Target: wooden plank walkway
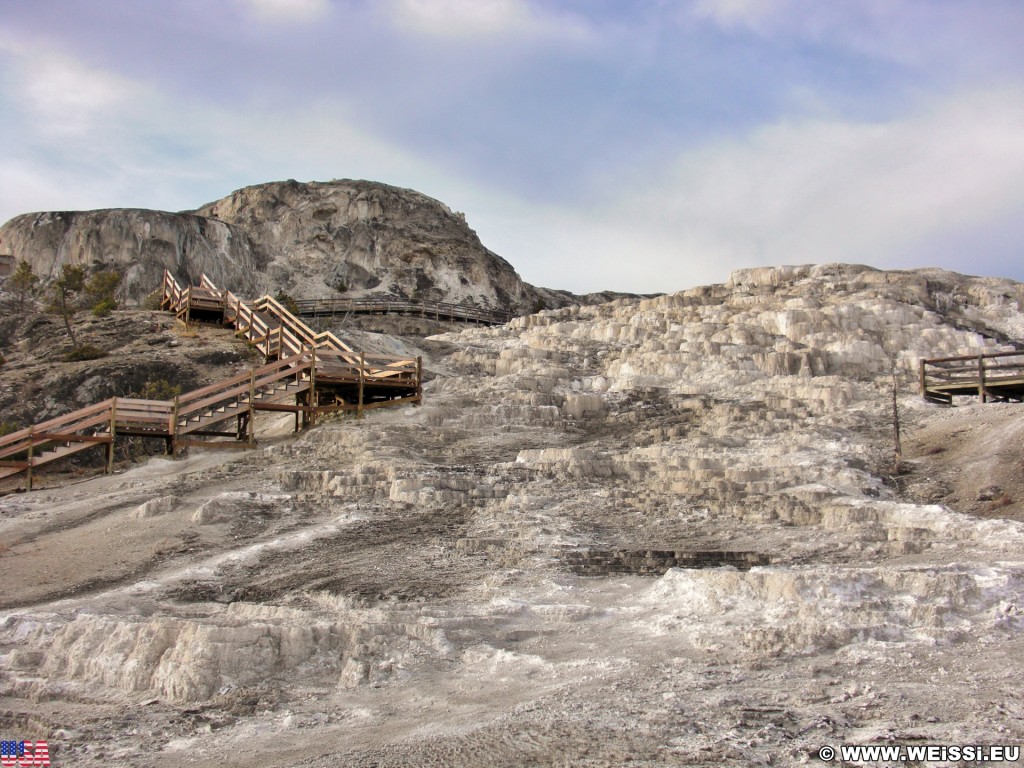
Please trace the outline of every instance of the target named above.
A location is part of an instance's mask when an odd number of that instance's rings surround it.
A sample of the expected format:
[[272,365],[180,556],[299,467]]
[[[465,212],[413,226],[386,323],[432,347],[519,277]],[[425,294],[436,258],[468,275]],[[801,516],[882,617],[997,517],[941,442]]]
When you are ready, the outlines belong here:
[[511,312],[484,309],[466,305],[432,301],[381,296],[370,298],[358,299],[336,298],[323,298],[294,301],[299,315],[305,317],[332,317],[349,314],[397,314],[410,315],[440,320],[450,320],[488,325],[499,325],[509,322],[515,315]]
[[978,396],[982,402],[995,401],[1012,401],[1024,402],[1024,350],[920,360],[919,374],[921,395],[928,401],[952,405],[954,396]]
[[204,276],[199,286],[183,287],[165,271],[161,306],[186,323],[193,319],[213,320],[234,326],[236,333],[261,351],[267,364],[166,401],[131,398],[112,398],[0,437],[0,479],[24,473],[31,490],[34,470],[90,448],[104,447],[106,472],[112,471],[117,437],[146,437],[163,439],[171,456],[184,447],[246,448],[255,446],[255,413],[259,411],[294,412],[296,430],[314,424],[320,414],[349,411],[360,418],[365,410],[422,401],[422,359],[367,354],[355,351],[332,333],[316,333],[269,295],[251,303],[218,288]]

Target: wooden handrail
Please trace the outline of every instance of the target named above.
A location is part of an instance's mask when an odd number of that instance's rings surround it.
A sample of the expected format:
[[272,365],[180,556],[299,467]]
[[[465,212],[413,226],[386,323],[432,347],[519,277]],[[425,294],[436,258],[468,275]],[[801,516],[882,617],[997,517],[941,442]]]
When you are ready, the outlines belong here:
[[[317,333],[274,298],[266,295],[255,301],[251,307],[239,297],[231,292],[219,289],[204,274],[198,287],[190,286],[182,291],[169,272],[165,271],[164,291],[166,300],[179,306],[195,300],[206,298],[220,302],[225,309],[225,315],[233,312],[236,326],[246,325],[244,332],[248,340],[260,345],[261,351],[268,356],[285,351],[295,354],[307,347],[336,350],[350,354],[354,363],[358,358],[354,350],[330,331]],[[272,327],[260,316],[261,311],[280,321],[280,326]],[[260,331],[258,335],[252,332],[254,328]],[[175,287],[180,295],[176,295]]]
[[316,333],[273,297],[268,295],[259,299],[254,305],[257,310],[266,311],[275,316],[300,339],[310,346],[322,347],[326,346],[354,354],[354,350],[331,332]]
[[170,273],[165,269],[162,287],[163,294],[161,304],[168,303],[168,308],[172,311],[176,311],[180,305],[183,292],[182,286],[177,281]]
[[[927,399],[951,403],[954,394],[977,394],[984,402],[990,397],[1019,399],[1024,391],[1024,350],[992,352],[919,360],[919,383],[922,396]],[[1018,358],[1017,362],[1006,362],[1012,358]]]
[[89,429],[109,422],[113,399],[108,400],[95,404],[11,433],[0,438],[0,458],[13,456],[53,442],[62,434],[73,435],[82,429]]
[[236,375],[199,389],[188,392],[179,396],[179,406],[201,399],[208,395],[238,383],[249,378],[248,372]]
[[[189,392],[170,401],[136,398],[113,398],[62,415],[0,437],[0,459],[20,454],[53,442],[109,442],[109,436],[81,434],[82,431],[113,424],[160,424],[166,427],[167,436],[174,437],[177,429],[170,426],[183,417],[188,418],[198,412],[202,415],[226,403],[241,402],[247,399],[254,386],[257,392],[277,382],[294,376],[299,380],[309,372],[312,362],[309,354],[297,354],[267,364],[256,369]],[[31,459],[27,462],[13,462],[26,468],[39,465]],[[12,462],[6,461],[3,466],[11,466]]]
[[73,411],[29,427],[15,431],[0,437],[0,455],[4,455],[3,449],[27,438],[34,432],[58,432],[62,427],[66,427],[85,420],[92,422],[89,417],[102,416],[108,412],[112,401],[108,399],[97,404]]
[[1008,351],[955,356],[939,358],[924,359],[920,362],[930,365],[949,362],[960,362],[970,360],[976,361],[980,357],[984,359],[1018,356],[1024,356],[1024,350],[1016,350],[1012,351]]
[[295,355],[268,364],[249,372],[245,372],[180,396],[178,402],[178,411],[179,419],[231,399],[236,399],[240,396],[248,393],[251,380],[254,374],[257,389],[261,389],[269,384],[294,375],[299,375],[308,369],[309,362],[304,360],[302,355]]
[[348,312],[417,312],[427,315],[431,314],[440,315],[453,319],[471,320],[495,324],[502,324],[511,320],[514,314],[508,311],[484,309],[468,305],[417,299],[408,299],[385,296],[358,299],[340,298],[301,299],[294,301],[301,315],[341,314]]

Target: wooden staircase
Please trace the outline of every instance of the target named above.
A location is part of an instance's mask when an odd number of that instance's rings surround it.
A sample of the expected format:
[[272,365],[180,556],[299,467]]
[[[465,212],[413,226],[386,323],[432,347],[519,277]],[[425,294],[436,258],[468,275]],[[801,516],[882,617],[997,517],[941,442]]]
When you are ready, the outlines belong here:
[[114,418],[111,413],[113,406],[111,399],[0,437],[0,479],[26,471],[30,479],[32,468],[53,462],[97,445],[106,445],[108,453],[108,466],[112,459],[112,439],[110,431]]
[[[116,397],[0,437],[0,479],[25,472],[31,488],[33,470],[98,445],[105,447],[107,472],[112,469],[115,438],[128,436],[162,438],[172,454],[189,445],[212,447],[249,447],[255,443],[253,414],[258,410],[297,409],[283,403],[310,390],[313,377],[311,355],[294,355],[165,401]],[[224,422],[235,420],[234,429],[225,429]],[[211,437],[229,439],[212,442]]]
[[332,333],[316,333],[270,296],[265,296],[251,304],[217,287],[204,276],[199,286],[181,287],[169,273],[164,273],[162,305],[184,323],[196,318],[219,321],[233,326],[237,335],[256,347],[267,361],[265,365],[165,401],[115,397],[0,437],[0,480],[23,473],[31,490],[34,470],[93,447],[105,447],[107,472],[112,471],[116,438],[125,436],[163,438],[170,455],[190,446],[243,448],[255,446],[255,412],[260,411],[294,412],[296,430],[314,423],[318,414],[349,411],[361,417],[365,409],[422,401],[422,360],[366,354],[355,351]]
[[[358,401],[363,404],[393,400],[399,390],[411,390],[398,395],[403,399],[421,399],[421,363],[420,359],[366,354],[356,351],[330,331],[317,333],[269,294],[251,302],[242,299],[230,291],[220,289],[203,274],[199,286],[182,287],[170,273],[164,272],[161,306],[175,313],[176,317],[187,323],[193,318],[221,322],[234,327],[236,334],[257,348],[267,360],[298,354],[313,354],[316,358],[317,375],[323,387],[333,382],[342,391],[348,383],[352,402]],[[358,382],[363,393],[356,398],[355,386]]]

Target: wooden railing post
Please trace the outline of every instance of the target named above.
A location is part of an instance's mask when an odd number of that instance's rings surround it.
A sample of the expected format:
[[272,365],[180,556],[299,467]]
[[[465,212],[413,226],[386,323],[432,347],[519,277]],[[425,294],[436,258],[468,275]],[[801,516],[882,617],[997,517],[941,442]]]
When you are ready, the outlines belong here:
[[309,426],[315,426],[316,420],[316,413],[315,409],[318,405],[318,400],[316,390],[316,370],[317,364],[316,347],[314,343],[311,348],[310,383],[309,396],[307,399],[310,407],[315,410],[308,411],[308,422]]
[[111,405],[110,426],[109,425],[110,439],[107,448],[106,474],[111,474],[113,470],[115,442],[117,413],[117,398],[113,397]]
[[169,419],[168,439],[170,447],[170,454],[173,459],[177,454],[177,445],[178,423],[179,406],[180,396],[175,394],[172,407],[172,412]]
[[978,360],[978,376],[979,380],[978,389],[978,393],[982,404],[987,403],[987,394],[985,378],[984,355],[979,353]]
[[363,419],[364,392],[365,366],[365,359],[364,354],[361,350],[359,357],[358,401],[357,408],[357,419]]
[[255,409],[254,405],[255,393],[255,370],[250,370],[250,377],[248,409],[247,434],[245,439],[249,445],[253,445],[255,441]]
[[422,357],[417,355],[416,362],[416,398],[417,396],[416,404],[421,406],[422,402]]
[[926,360],[922,358],[919,364],[919,372],[920,392],[923,397],[927,398],[926,375]]
[[29,439],[27,455],[27,461],[28,465],[26,471],[27,476],[26,483],[26,487],[27,491],[31,491],[33,482],[33,467],[34,445],[34,427],[31,427],[29,433]]

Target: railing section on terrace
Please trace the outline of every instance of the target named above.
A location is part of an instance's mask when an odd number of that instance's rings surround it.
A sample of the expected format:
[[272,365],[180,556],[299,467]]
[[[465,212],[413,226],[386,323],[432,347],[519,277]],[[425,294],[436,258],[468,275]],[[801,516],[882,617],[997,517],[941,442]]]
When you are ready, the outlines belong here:
[[929,401],[951,404],[954,396],[978,396],[982,402],[1011,400],[1024,401],[1024,351],[999,352],[921,360],[919,373],[921,394]]
[[103,432],[103,428],[112,429],[114,425],[114,400],[106,400],[100,403],[54,418],[0,437],[0,479],[27,471],[30,485],[32,468],[97,445],[106,445],[108,468],[113,460],[112,446],[113,440],[111,431]]
[[[486,309],[462,304],[385,296],[379,296],[360,299],[336,298],[301,299],[294,302],[299,316],[333,316],[351,313],[374,314],[397,313],[494,325],[506,323],[515,316],[512,312]],[[203,274],[199,286],[182,287],[169,272],[165,270],[163,286],[164,303],[184,318],[191,310],[216,311],[228,304],[237,303],[238,297],[228,291],[222,291]],[[254,302],[254,309],[261,310],[261,304],[273,304],[275,313],[287,314],[293,327],[304,323],[269,295]]]
[[[200,444],[212,447],[254,444],[252,412],[256,410],[288,410],[308,412],[316,409],[274,404],[309,389],[314,376],[312,355],[306,354],[281,359],[251,371],[184,394],[167,401],[122,397],[115,397],[0,437],[0,479],[26,471],[31,488],[31,470],[97,445],[106,446],[106,471],[112,469],[114,443],[118,436],[154,437],[166,439],[171,453],[184,446]],[[187,438],[193,436],[234,437],[232,443],[215,443]],[[210,429],[232,418],[238,418],[238,428],[232,431]]]
[[350,313],[375,314],[384,314],[393,313],[415,315],[431,318],[464,321],[490,325],[497,325],[509,322],[514,316],[511,312],[496,310],[489,310],[471,306],[442,302],[381,296],[361,299],[334,298],[302,299],[294,301],[300,316],[332,316]]
[[[417,359],[358,353],[330,331],[317,333],[274,298],[266,295],[250,304],[230,291],[220,289],[204,275],[197,290],[191,292],[181,287],[170,273],[165,271],[162,303],[181,317],[187,316],[180,306],[187,301],[199,302],[196,307],[207,311],[219,306],[224,321],[233,324],[239,334],[257,347],[266,358],[297,354],[313,349],[325,355],[332,352],[335,363],[351,368],[357,366],[363,379],[384,384],[407,383],[414,372],[418,379],[420,373]],[[349,373],[344,379],[354,379]]]

